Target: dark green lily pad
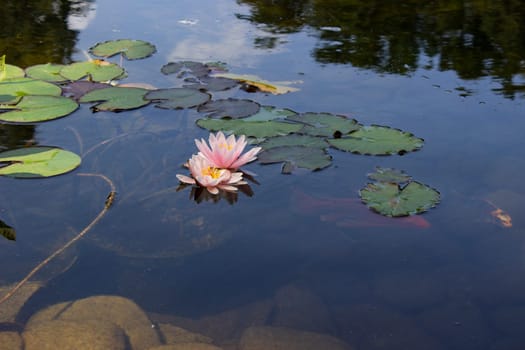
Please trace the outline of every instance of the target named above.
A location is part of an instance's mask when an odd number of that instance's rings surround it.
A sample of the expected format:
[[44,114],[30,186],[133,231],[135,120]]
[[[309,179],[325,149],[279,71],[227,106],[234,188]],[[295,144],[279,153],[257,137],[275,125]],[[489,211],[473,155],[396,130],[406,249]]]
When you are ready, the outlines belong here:
[[54,147],[42,147],[30,147],[0,152],[0,163],[6,163],[8,164],[0,168],[0,175],[18,178],[38,178],[55,176],[69,172],[78,167],[81,162],[81,158],[77,155],[69,151]]
[[386,168],[376,167],[376,172],[367,174],[368,178],[380,182],[395,183],[399,184],[408,182],[413,178],[401,170],[390,168]]
[[87,93],[95,90],[113,87],[112,85],[105,83],[94,82],[82,80],[78,81],[74,81],[69,83],[62,86],[63,94],[65,96],[77,100]]
[[424,212],[438,204],[440,200],[440,196],[439,192],[432,188],[416,181],[411,181],[404,187],[391,183],[370,183],[365,188],[361,189],[359,193],[362,200],[368,207],[382,215],[395,217],[400,216],[406,216]]
[[177,73],[177,78],[182,78],[189,74],[199,78],[206,76],[210,73],[211,69],[206,65],[202,63],[198,62],[190,61],[180,61],[178,62],[171,62],[165,65],[161,68],[161,72],[166,75],[174,74]]
[[49,63],[43,64],[36,65],[26,68],[26,73],[29,78],[37,79],[55,83],[67,81],[68,80],[59,73],[65,66],[61,64],[54,64]]
[[182,87],[200,90],[213,91],[224,91],[232,88],[238,85],[238,81],[226,78],[205,76],[192,83],[190,81]]
[[261,106],[259,111],[255,114],[248,117],[244,118],[245,121],[266,121],[280,119],[285,119],[289,117],[297,115],[297,113],[290,109],[285,109],[277,108],[273,106]]
[[89,49],[92,54],[99,57],[110,57],[120,53],[128,60],[142,59],[150,56],[156,52],[156,47],[152,44],[146,41],[138,40],[121,39],[119,40],[108,41],[101,43],[99,43]]
[[329,145],[324,138],[307,135],[289,134],[290,135],[272,137],[267,139],[259,144],[263,149],[267,150],[271,148],[285,146],[300,146],[317,148],[321,149],[325,149],[329,147]]
[[15,241],[16,239],[16,231],[11,227],[0,220],[0,236],[2,236],[9,240]]
[[[51,83],[39,80],[28,78],[18,78],[14,79],[8,79],[0,82],[0,90],[3,97],[2,99],[4,103],[8,104],[17,102],[21,96],[32,95],[42,95],[61,96],[62,91],[59,87]],[[11,98],[5,97],[11,94]]]
[[30,95],[21,98],[21,100],[15,105],[10,106],[13,110],[6,112],[0,114],[0,120],[5,122],[28,123],[42,122],[59,118],[69,115],[78,108],[78,104],[74,101],[68,98],[60,96]]
[[154,102],[156,107],[167,109],[179,109],[196,107],[210,100],[212,95],[194,89],[186,88],[171,88],[169,89],[162,89],[150,91],[145,95],[145,99]]
[[339,139],[328,139],[329,144],[340,150],[354,153],[372,155],[381,155],[402,154],[420,149],[424,143],[423,139],[415,137],[413,134],[389,127],[372,125],[374,126],[365,126]]
[[78,62],[64,66],[60,71],[60,75],[72,81],[79,80],[86,77],[91,81],[99,82],[122,78],[125,74],[125,70],[116,64],[102,60],[90,60],[92,61]]
[[197,125],[211,131],[222,131],[226,133],[232,133],[238,135],[244,135],[261,139],[269,137],[289,134],[298,131],[302,126],[298,124],[276,121],[269,121],[261,122],[257,121],[251,122],[240,119],[215,119],[207,118],[197,120]]
[[224,99],[207,102],[199,107],[198,111],[202,113],[211,113],[206,116],[209,118],[222,118],[235,119],[242,118],[253,115],[258,112],[260,108],[259,104],[251,100],[242,99],[236,99],[230,98],[228,99]]
[[305,124],[300,132],[306,134],[315,136],[334,137],[340,137],[343,135],[356,130],[362,126],[354,119],[351,119],[344,116],[327,113],[302,113],[304,114],[293,115],[286,118],[289,120]]
[[113,112],[138,108],[147,105],[150,101],[144,99],[144,97],[149,90],[140,88],[122,87],[110,87],[108,88],[95,90],[86,94],[80,98],[79,102],[83,103],[88,102],[102,102],[92,107],[93,111],[115,111]]
[[299,146],[283,146],[279,147],[276,147],[265,150],[258,155],[258,159],[260,163],[264,164],[279,163],[284,162],[282,172],[288,174],[296,167],[304,168],[312,170],[319,170],[329,166],[331,163],[331,156],[327,154],[325,150],[319,148]]

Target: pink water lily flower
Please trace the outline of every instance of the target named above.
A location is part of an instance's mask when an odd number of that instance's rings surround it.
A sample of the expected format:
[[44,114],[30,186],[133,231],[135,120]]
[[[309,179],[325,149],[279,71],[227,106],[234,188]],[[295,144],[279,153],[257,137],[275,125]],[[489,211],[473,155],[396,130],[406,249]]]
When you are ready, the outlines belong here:
[[233,134],[226,138],[224,134],[220,131],[215,134],[210,133],[209,140],[209,147],[204,139],[198,140],[194,140],[199,150],[199,154],[208,159],[211,164],[217,168],[235,170],[248,163],[256,159],[256,155],[261,149],[261,147],[255,147],[243,154],[242,153],[247,144],[244,135],[241,135],[237,140]]
[[227,169],[221,169],[210,163],[208,159],[199,154],[191,156],[193,157],[188,161],[187,165],[191,173],[192,177],[185,176],[177,173],[176,177],[182,182],[188,184],[197,184],[204,187],[212,194],[218,194],[220,189],[227,191],[237,191],[237,185],[242,185],[247,183],[242,180],[242,172],[232,172]]

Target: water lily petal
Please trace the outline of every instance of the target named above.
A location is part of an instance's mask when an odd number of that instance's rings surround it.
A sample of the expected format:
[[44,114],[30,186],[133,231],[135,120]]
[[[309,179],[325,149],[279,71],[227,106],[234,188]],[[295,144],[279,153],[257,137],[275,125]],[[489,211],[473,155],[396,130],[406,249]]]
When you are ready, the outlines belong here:
[[192,178],[184,175],[178,174],[176,176],[182,183],[191,184],[196,184],[196,183],[195,179]]

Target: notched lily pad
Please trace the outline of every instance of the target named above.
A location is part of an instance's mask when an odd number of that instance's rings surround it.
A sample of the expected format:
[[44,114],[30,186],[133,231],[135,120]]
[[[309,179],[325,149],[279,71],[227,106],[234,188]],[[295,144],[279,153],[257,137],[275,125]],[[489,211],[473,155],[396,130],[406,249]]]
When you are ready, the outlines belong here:
[[367,174],[368,178],[379,182],[394,183],[400,184],[408,182],[413,178],[407,174],[403,171],[398,169],[388,168],[376,167],[375,172]]
[[324,138],[307,135],[289,134],[290,135],[272,137],[267,139],[259,144],[263,149],[267,150],[271,148],[285,146],[300,146],[324,149],[330,147]]
[[228,98],[230,99],[224,99],[207,102],[198,108],[198,112],[205,113],[210,113],[206,116],[209,118],[222,118],[235,119],[247,117],[253,115],[259,111],[260,105],[252,100]]
[[289,85],[297,82],[272,82],[265,80],[253,75],[246,75],[230,73],[217,73],[212,75],[216,77],[221,77],[238,80],[240,82],[244,84],[249,88],[245,89],[250,92],[253,90],[248,87],[252,87],[258,91],[271,93],[276,95],[299,91],[299,88],[290,87]]
[[179,61],[177,62],[171,62],[161,67],[161,72],[166,75],[173,74],[177,74],[177,78],[183,78],[189,74],[199,78],[205,77],[210,73],[211,69],[205,64],[199,62],[191,61]]
[[420,149],[424,145],[424,140],[416,137],[412,134],[401,130],[383,126],[371,125],[373,126],[364,126],[357,130],[341,138],[335,139],[328,139],[329,144],[340,150],[354,153],[370,155],[383,155],[402,154]]
[[15,241],[16,239],[16,233],[15,229],[6,224],[2,221],[0,219],[0,236],[2,236],[9,240]]
[[63,82],[69,80],[60,75],[60,71],[66,66],[61,64],[56,64],[48,63],[46,64],[42,64],[36,65],[26,68],[25,72],[28,77],[35,79],[43,80],[45,81],[58,83]]
[[64,77],[71,81],[79,80],[86,77],[91,81],[99,82],[122,78],[125,74],[125,70],[116,64],[102,60],[92,60],[90,61],[78,62],[67,65],[62,68],[59,73]]
[[17,102],[21,96],[32,95],[42,95],[61,96],[62,91],[59,87],[51,83],[39,80],[28,78],[18,78],[14,79],[8,79],[0,82],[0,89],[2,96],[7,96],[9,95],[14,96],[10,99],[6,97],[2,103],[8,104]]
[[169,89],[162,89],[150,91],[145,95],[145,99],[154,102],[156,107],[167,109],[179,109],[196,107],[203,104],[211,99],[211,95],[194,89],[186,88],[171,88]]
[[262,121],[279,120],[277,119],[283,120],[289,117],[297,115],[295,111],[288,109],[277,108],[273,106],[261,106],[259,111],[255,114],[248,117],[244,118],[245,121]]
[[53,147],[38,146],[18,149],[0,152],[0,164],[4,163],[7,164],[0,168],[0,175],[18,178],[38,178],[55,176],[69,172],[73,170],[79,166],[81,162],[81,158],[74,153],[59,148]]
[[152,44],[148,42],[140,40],[120,39],[118,40],[108,41],[97,44],[89,49],[90,53],[99,57],[110,57],[120,53],[128,60],[142,59],[150,56],[156,52],[156,47]]
[[75,111],[78,107],[78,104],[74,101],[68,98],[60,96],[30,95],[21,98],[21,99],[16,105],[10,106],[12,110],[0,114],[0,121],[19,123],[31,123],[47,121],[63,117],[68,115]]
[[144,97],[149,90],[140,88],[124,87],[110,87],[108,88],[91,91],[80,98],[79,102],[83,103],[88,102],[102,102],[92,107],[93,111],[112,111],[116,112],[124,110],[139,108],[148,104],[150,101],[144,99]]
[[296,122],[303,123],[304,125],[300,132],[308,135],[330,137],[338,138],[353,131],[358,130],[361,126],[355,119],[351,119],[344,116],[327,113],[304,113],[302,114],[294,115],[287,117],[287,119]]
[[371,183],[359,191],[361,199],[368,207],[382,215],[396,217],[401,216],[405,216],[422,213],[435,206],[440,202],[440,195],[438,191],[428,186],[413,180],[403,187],[392,183]]
[[216,119],[206,118],[197,120],[197,125],[211,131],[222,131],[226,133],[232,133],[238,135],[247,135],[245,136],[261,139],[274,136],[284,135],[298,131],[301,127],[301,125],[297,124],[278,121],[254,121],[250,122],[243,119]]
[[295,167],[305,168],[312,170],[319,170],[329,166],[331,163],[331,156],[327,154],[325,150],[319,148],[300,146],[279,146],[281,147],[276,147],[265,150],[258,155],[258,159],[260,163],[264,164],[279,163],[284,162],[282,170],[283,173],[288,174],[292,172]]

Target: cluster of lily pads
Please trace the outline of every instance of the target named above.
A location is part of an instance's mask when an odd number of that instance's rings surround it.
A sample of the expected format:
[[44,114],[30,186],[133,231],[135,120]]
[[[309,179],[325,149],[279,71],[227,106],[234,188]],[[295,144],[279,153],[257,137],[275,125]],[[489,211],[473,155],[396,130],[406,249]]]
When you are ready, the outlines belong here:
[[[289,84],[269,82],[254,76],[228,73],[224,64],[186,61],[168,63],[160,69],[164,75],[176,74],[182,85],[173,88],[159,89],[143,84],[132,86],[116,83],[128,75],[121,66],[105,59],[119,54],[127,59],[139,59],[148,57],[156,51],[155,45],[139,40],[117,40],[100,43],[89,49],[90,54],[99,58],[65,65],[57,64],[41,64],[24,69],[0,61],[0,123],[37,123],[67,116],[73,113],[81,103],[92,103],[91,110],[118,112],[142,107],[151,104],[158,108],[171,109],[195,108],[204,116],[195,122],[199,127],[212,131],[222,131],[229,134],[244,135],[254,144],[258,144],[264,151],[258,156],[261,164],[282,163],[282,173],[289,174],[299,167],[317,171],[331,165],[332,158],[328,152],[330,148],[358,154],[375,155],[402,154],[418,150],[423,146],[424,140],[408,132],[386,126],[374,125],[363,125],[356,120],[342,115],[315,112],[299,113],[288,109],[261,105],[253,100],[229,98],[212,100],[212,93],[237,88],[252,92],[260,92],[278,94],[298,91]],[[0,163],[8,164],[0,169],[0,174],[15,177],[43,177],[61,174],[72,170],[80,164],[80,157],[68,151],[53,147],[29,147],[0,153]],[[402,211],[390,214],[377,209],[380,214],[393,216],[410,214],[415,211]],[[361,196],[364,202],[369,201],[361,191]],[[422,204],[420,208],[428,208],[428,204]],[[416,188],[410,181],[410,188]]]

